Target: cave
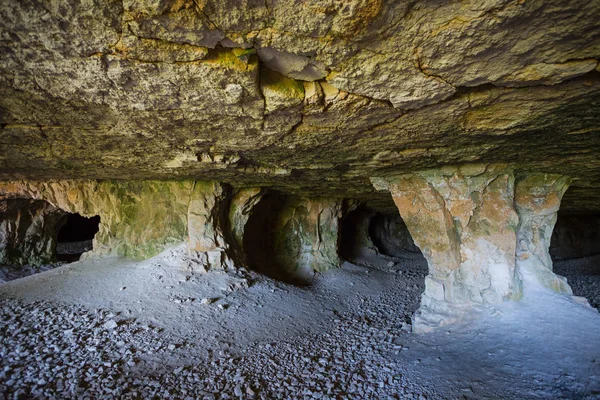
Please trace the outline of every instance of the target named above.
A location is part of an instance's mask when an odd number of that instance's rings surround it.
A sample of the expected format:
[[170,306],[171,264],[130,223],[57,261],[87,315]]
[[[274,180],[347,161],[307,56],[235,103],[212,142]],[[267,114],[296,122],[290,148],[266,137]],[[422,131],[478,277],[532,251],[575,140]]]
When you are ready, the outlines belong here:
[[275,249],[276,223],[277,216],[280,214],[285,202],[286,197],[277,193],[271,193],[264,196],[255,206],[244,228],[243,245],[244,254],[246,254],[247,259],[246,261],[249,268],[262,274],[286,281],[294,281],[291,276],[287,274],[284,268],[275,259],[276,253]]
[[600,240],[600,2],[594,1],[317,1],[149,0],[123,1],[0,1],[0,333],[0,398],[176,398],[319,399],[598,398],[600,347]]
[[65,216],[57,235],[56,255],[58,261],[67,262],[71,262],[78,261],[83,253],[92,250],[93,246],[93,239],[99,229],[100,217],[96,216],[87,218],[75,213],[69,213]]
[[415,245],[411,235],[402,219],[399,215],[389,215],[378,213],[371,219],[369,226],[369,234],[374,244],[380,253],[393,257],[398,257],[417,256],[421,254],[420,249]]
[[566,277],[575,295],[586,298],[593,307],[600,309],[600,214],[596,213],[582,212],[572,213],[574,212],[558,212],[557,221],[552,235],[549,253],[554,263],[554,271],[558,274]]

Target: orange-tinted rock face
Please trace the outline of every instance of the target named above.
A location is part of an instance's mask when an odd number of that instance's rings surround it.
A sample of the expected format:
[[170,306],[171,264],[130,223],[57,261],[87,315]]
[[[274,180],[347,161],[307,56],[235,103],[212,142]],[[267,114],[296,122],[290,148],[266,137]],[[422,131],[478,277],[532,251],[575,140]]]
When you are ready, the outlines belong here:
[[514,178],[510,170],[503,166],[481,166],[449,168],[406,175],[389,181],[389,189],[399,210],[411,233],[415,242],[420,247],[428,261],[430,273],[427,279],[420,312],[415,319],[415,331],[425,331],[429,326],[451,322],[455,319],[459,307],[472,304],[497,303],[520,294],[520,288],[515,278],[515,255],[517,217],[513,208]]
[[428,262],[429,270],[420,310],[415,317],[414,331],[421,332],[458,320],[469,307],[480,304],[492,304],[520,298],[523,283],[532,281],[523,278],[533,276],[535,281],[557,291],[570,294],[570,289],[564,280],[552,273],[552,265],[548,252],[549,243],[560,202],[570,180],[563,176],[538,174],[522,177],[516,184],[513,172],[504,165],[473,165],[424,171],[389,179],[373,179],[377,187],[388,189],[416,244],[420,247]]

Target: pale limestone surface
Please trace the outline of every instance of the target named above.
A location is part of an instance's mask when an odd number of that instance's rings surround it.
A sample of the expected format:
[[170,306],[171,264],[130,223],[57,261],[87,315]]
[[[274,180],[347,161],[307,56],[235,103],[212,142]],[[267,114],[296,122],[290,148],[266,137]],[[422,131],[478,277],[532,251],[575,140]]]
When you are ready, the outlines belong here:
[[418,172],[393,178],[373,179],[376,189],[389,191],[417,246],[422,250],[429,267],[420,309],[413,319],[415,332],[426,332],[441,326],[461,320],[475,307],[482,305],[497,304],[510,299],[517,300],[521,299],[524,282],[534,282],[557,292],[571,295],[572,291],[565,279],[552,272],[552,263],[549,253],[550,239],[562,197],[571,181],[569,177],[547,174],[534,174],[518,176],[516,180],[513,171],[505,165],[491,165],[474,164]]
[[515,206],[519,216],[519,225],[517,231],[517,266],[521,274],[532,274],[544,286],[561,293],[572,294],[572,290],[567,283],[566,279],[553,273],[552,260],[549,253],[550,241],[557,218],[557,213],[559,209],[561,200],[570,183],[570,178],[564,176],[547,174],[537,174],[528,176],[518,182],[515,192]]

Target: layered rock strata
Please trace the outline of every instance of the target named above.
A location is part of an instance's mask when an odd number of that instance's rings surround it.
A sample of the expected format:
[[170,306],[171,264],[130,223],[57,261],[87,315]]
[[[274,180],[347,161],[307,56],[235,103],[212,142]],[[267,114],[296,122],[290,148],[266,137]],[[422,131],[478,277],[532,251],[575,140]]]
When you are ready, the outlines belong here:
[[390,190],[395,203],[415,242],[428,261],[429,273],[419,312],[414,317],[415,332],[424,332],[462,319],[471,308],[486,304],[494,304],[510,299],[518,299],[522,294],[523,274],[533,274],[538,282],[559,292],[570,293],[570,289],[564,280],[552,273],[552,264],[548,253],[549,241],[561,198],[570,180],[564,176],[546,175],[530,175],[519,179],[515,188],[515,177],[513,171],[505,165],[467,165],[459,167],[449,167],[372,181],[379,190]]
[[479,162],[513,163],[523,171],[550,172],[574,177],[573,188],[565,197],[565,206],[573,210],[600,208],[599,117],[596,105],[600,99],[600,7],[596,1],[483,1],[443,2],[424,0],[408,2],[358,1],[232,1],[150,0],[114,1],[3,1],[0,12],[0,179],[176,179],[225,182],[237,187],[270,187],[293,195],[386,200],[371,189],[368,177],[407,173],[440,166]]

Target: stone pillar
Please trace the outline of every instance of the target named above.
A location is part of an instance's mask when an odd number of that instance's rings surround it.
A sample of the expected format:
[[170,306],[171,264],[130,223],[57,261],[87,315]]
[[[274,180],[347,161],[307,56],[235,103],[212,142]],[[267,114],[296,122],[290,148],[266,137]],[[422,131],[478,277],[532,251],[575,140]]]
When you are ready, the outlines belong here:
[[552,271],[552,262],[549,252],[550,242],[561,200],[571,181],[570,178],[561,175],[541,174],[530,174],[519,180],[516,185],[515,196],[515,204],[519,219],[519,223],[517,231],[517,267],[525,282],[532,280],[559,293],[573,294],[565,278],[555,275]]
[[0,201],[0,265],[7,264],[13,264],[22,265],[26,264],[39,265],[55,261],[57,235],[65,213],[61,210],[44,201],[27,199],[9,199]]
[[413,329],[417,332],[424,332],[461,319],[467,310],[479,304],[498,303],[507,299],[520,296],[521,290],[515,271],[516,231],[518,220],[514,207],[514,175],[505,165],[470,165],[459,167],[448,167],[383,179],[372,179],[376,188],[389,190],[416,244],[422,251],[428,262],[429,270],[420,308],[413,320]]

